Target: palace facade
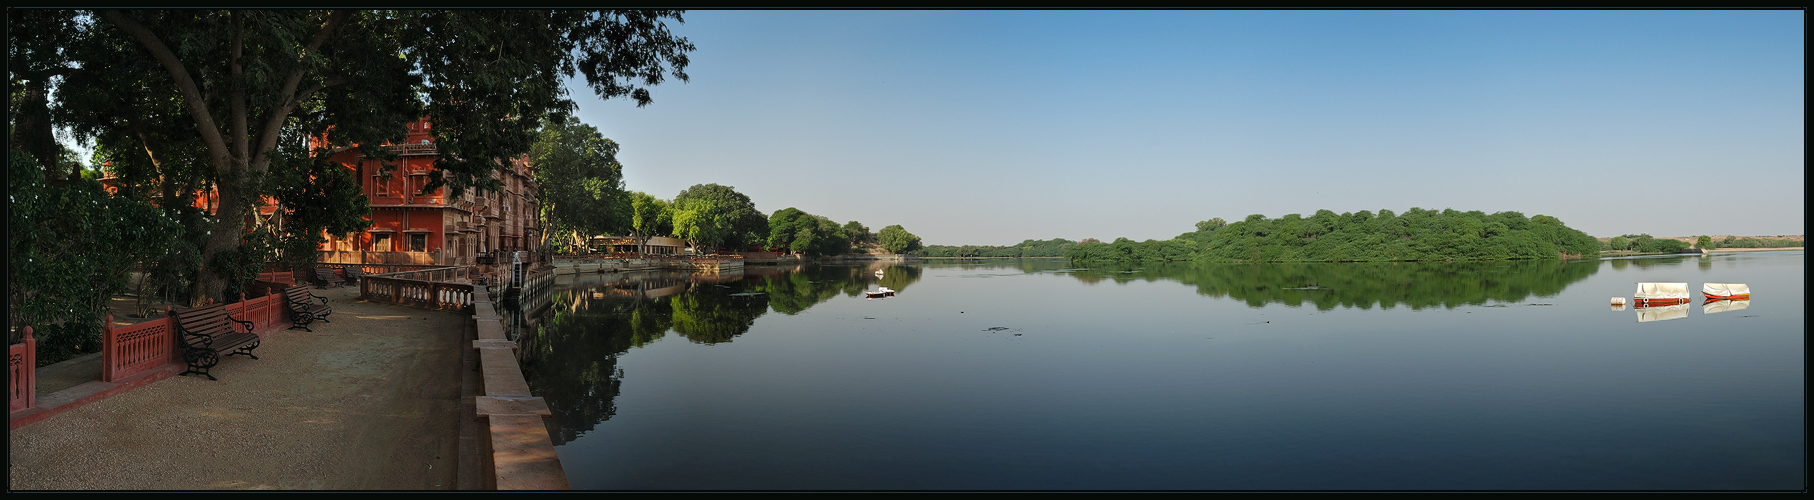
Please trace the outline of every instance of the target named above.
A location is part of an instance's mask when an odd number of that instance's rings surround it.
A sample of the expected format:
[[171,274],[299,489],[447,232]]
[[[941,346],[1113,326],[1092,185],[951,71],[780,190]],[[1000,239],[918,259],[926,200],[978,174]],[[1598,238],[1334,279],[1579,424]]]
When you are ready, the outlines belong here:
[[503,191],[487,192],[468,188],[460,197],[449,196],[446,186],[423,194],[438,153],[430,132],[433,123],[425,119],[408,124],[409,130],[405,143],[384,146],[401,157],[387,174],[380,159],[366,157],[355,148],[334,153],[330,159],[345,166],[360,180],[371,209],[372,228],[345,238],[332,237],[320,247],[322,263],[472,265],[484,262],[509,262],[508,252],[533,249],[539,241],[537,186],[527,156],[514,159],[507,170],[490,174],[501,182]]

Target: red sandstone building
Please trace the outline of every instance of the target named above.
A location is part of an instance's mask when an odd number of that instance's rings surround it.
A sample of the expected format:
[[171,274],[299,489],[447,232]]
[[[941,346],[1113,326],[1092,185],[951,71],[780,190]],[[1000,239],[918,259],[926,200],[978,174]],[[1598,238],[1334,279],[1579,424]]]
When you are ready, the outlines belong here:
[[381,175],[382,160],[363,156],[356,148],[337,152],[330,158],[351,170],[360,181],[371,208],[372,228],[347,238],[328,237],[330,241],[322,246],[321,263],[474,265],[481,256],[495,256],[532,248],[538,241],[536,185],[526,156],[513,160],[506,173],[493,172],[492,177],[502,182],[502,192],[483,192],[470,188],[460,197],[449,197],[447,187],[422,195],[437,155],[428,120],[411,122],[405,143],[384,146],[402,157],[388,175]]

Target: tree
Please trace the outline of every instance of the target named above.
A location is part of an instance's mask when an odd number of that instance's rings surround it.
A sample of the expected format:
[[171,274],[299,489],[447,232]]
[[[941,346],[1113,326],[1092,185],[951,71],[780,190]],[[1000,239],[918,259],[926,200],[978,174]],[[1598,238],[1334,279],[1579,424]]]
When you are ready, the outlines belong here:
[[14,327],[33,326],[42,340],[45,358],[52,361],[82,352],[94,352],[109,299],[127,288],[129,274],[137,264],[168,252],[181,232],[176,222],[151,204],[125,196],[108,195],[99,182],[81,178],[50,184],[43,166],[24,151],[10,151],[8,158],[9,219],[7,224],[9,273],[8,289],[9,323]]
[[584,247],[591,236],[620,233],[632,229],[635,213],[629,196],[622,186],[622,164],[615,159],[618,144],[602,136],[594,127],[582,123],[576,118],[569,117],[563,122],[545,123],[540,139],[530,150],[530,159],[539,188],[540,216],[550,230],[544,231],[544,239],[555,235],[570,236],[569,241],[559,243],[570,250]]
[[[77,105],[75,101],[167,103],[188,120],[183,130],[200,145],[202,172],[220,195],[201,254],[204,262],[190,300],[220,296],[231,276],[223,259],[246,242],[246,218],[268,185],[274,150],[287,127],[302,127],[325,148],[360,147],[368,157],[394,158],[380,146],[403,138],[405,124],[427,115],[433,120],[438,159],[425,190],[448,186],[455,197],[468,188],[496,190],[501,186],[490,175],[530,149],[542,119],[562,121],[575,105],[565,97],[564,80],[578,72],[601,98],[630,97],[641,106],[651,102],[646,86],[658,85],[669,75],[684,81],[690,43],[669,33],[665,20],[682,21],[680,11],[480,10],[413,11],[299,10],[104,10],[90,14],[56,11],[45,20],[17,14],[9,31],[27,60],[9,66],[15,77],[35,82],[53,81],[48,75],[68,75],[70,81],[115,79],[97,92],[56,92],[61,108],[107,110],[105,105]],[[159,107],[123,107],[102,116],[69,115],[96,129],[150,130],[160,116],[133,116]],[[165,186],[182,181],[166,175]],[[147,147],[155,164],[158,150]],[[131,70],[154,66],[152,73]]]
[[1703,235],[1698,237],[1695,247],[1696,248],[1704,250],[1712,250],[1716,248],[1710,236]]
[[868,231],[868,228],[857,221],[852,220],[846,223],[842,229],[845,239],[849,241],[853,246],[874,243],[876,242],[876,236]]
[[898,254],[911,252],[920,248],[921,244],[920,238],[908,232],[901,225],[889,225],[877,233],[877,238],[881,246],[890,253]]
[[737,192],[732,187],[713,184],[699,184],[682,191],[673,199],[673,235],[686,240],[698,251],[723,248],[742,248],[753,242],[763,241],[768,233],[768,218],[758,211],[747,196]]
[[1612,250],[1629,250],[1632,245],[1631,239],[1624,236],[1617,236],[1610,239],[1608,243]]
[[[658,199],[651,195],[639,191],[630,193],[631,215],[631,235],[639,241],[639,245],[646,242],[649,236],[674,233],[673,224],[673,213],[670,202]],[[646,253],[646,249],[639,248],[639,252]]]

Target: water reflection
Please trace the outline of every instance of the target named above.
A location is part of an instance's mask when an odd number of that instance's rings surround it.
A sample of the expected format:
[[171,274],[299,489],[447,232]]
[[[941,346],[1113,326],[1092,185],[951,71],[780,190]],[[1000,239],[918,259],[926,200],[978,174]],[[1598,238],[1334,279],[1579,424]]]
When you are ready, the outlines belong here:
[[[615,414],[614,398],[619,394],[625,374],[617,365],[619,355],[657,341],[672,333],[695,344],[726,343],[749,331],[756,320],[770,310],[793,315],[838,296],[860,296],[865,288],[877,285],[904,291],[921,277],[918,266],[878,266],[750,267],[741,274],[696,274],[656,271],[562,276],[540,299],[505,308],[506,321],[514,325],[524,372],[534,393],[544,397],[553,413],[548,422],[554,444],[569,442]],[[879,280],[873,272],[884,270]]]
[[1339,306],[1366,309],[1377,305],[1385,309],[1403,305],[1416,309],[1437,306],[1451,308],[1462,305],[1482,305],[1489,301],[1518,302],[1534,296],[1551,297],[1571,284],[1586,279],[1600,269],[1599,261],[1503,261],[1491,262],[1320,263],[1193,265],[1132,265],[1099,267],[1067,271],[1082,282],[1175,280],[1196,287],[1200,295],[1241,299],[1254,308],[1275,302],[1295,307],[1308,303],[1323,311]]
[[1665,306],[1645,307],[1639,307],[1635,308],[1638,322],[1646,322],[1670,320],[1683,318],[1687,318],[1691,305],[1685,303]]
[[[768,295],[768,304],[776,312],[792,316],[838,296],[861,297],[864,291],[878,286],[890,288],[900,293],[919,280],[922,270],[919,266],[885,265],[869,266],[798,266],[782,272],[766,271],[751,277],[750,290]],[[876,271],[882,271],[881,277],[877,278]]]
[[1743,310],[1750,306],[1750,300],[1709,300],[1702,303],[1702,314],[1708,314]]
[[[1798,254],[1719,257],[1708,276],[1681,257],[1588,262],[1160,266],[1078,269],[1063,261],[1001,261],[893,266],[752,267],[737,276],[607,275],[560,282],[523,340],[530,388],[554,409],[548,428],[576,489],[1644,489],[1798,488],[1804,461],[1802,267]],[[1745,312],[1678,321],[1686,308],[1610,313],[1597,311],[1608,297],[1627,298],[1633,282],[1745,282],[1771,294]],[[880,286],[903,290],[903,301],[859,301],[861,290]],[[1459,304],[1552,301],[1556,307],[1463,307]],[[1357,308],[1326,314],[1274,306],[1306,304]],[[1026,329],[1026,336],[991,333],[996,324]],[[1703,303],[1704,314],[1750,305]],[[702,474],[701,464],[739,464]]]

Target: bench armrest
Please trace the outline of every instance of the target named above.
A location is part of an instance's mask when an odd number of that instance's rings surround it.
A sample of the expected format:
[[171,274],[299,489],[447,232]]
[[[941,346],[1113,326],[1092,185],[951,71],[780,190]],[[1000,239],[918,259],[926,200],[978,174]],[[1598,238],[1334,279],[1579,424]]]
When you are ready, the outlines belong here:
[[230,332],[232,329],[232,323],[238,323],[242,325],[244,329],[243,333],[250,333],[254,331],[255,325],[253,322],[249,321],[241,320],[234,318],[229,314],[225,317],[229,321],[228,328]]

